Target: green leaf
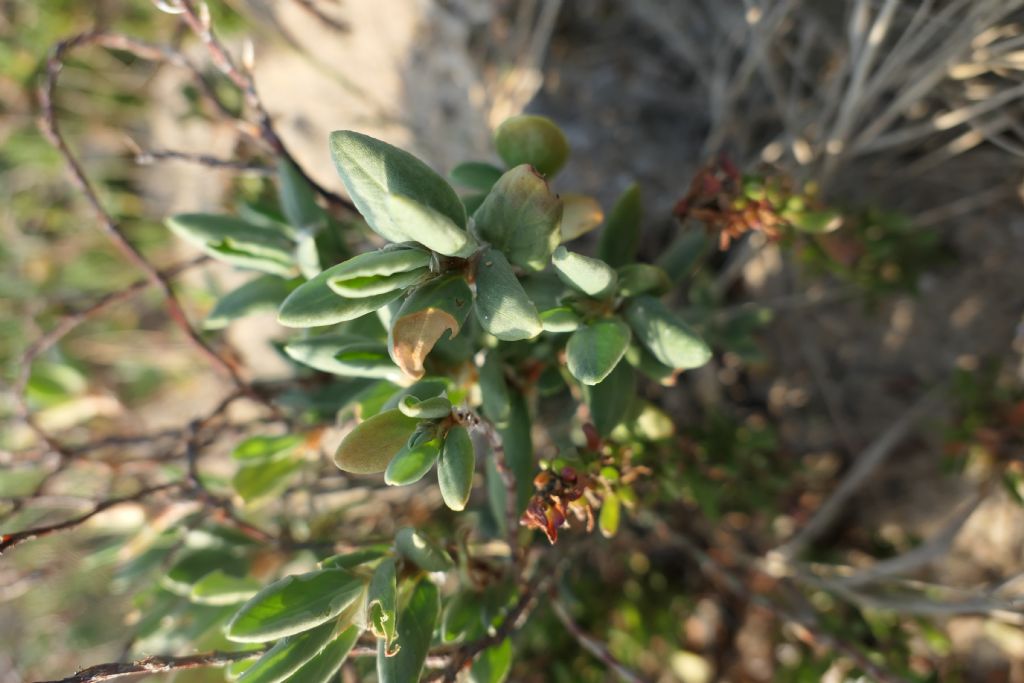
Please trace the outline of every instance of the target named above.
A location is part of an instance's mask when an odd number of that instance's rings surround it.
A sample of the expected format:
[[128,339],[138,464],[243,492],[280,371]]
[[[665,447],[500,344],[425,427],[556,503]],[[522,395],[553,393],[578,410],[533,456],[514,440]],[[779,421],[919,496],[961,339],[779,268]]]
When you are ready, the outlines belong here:
[[385,547],[371,547],[334,555],[320,561],[319,568],[339,568],[348,569],[359,566],[383,557],[387,554]]
[[625,419],[636,394],[635,373],[628,363],[619,362],[610,374],[598,384],[584,387],[583,396],[590,412],[591,420],[600,435],[606,437],[610,435],[613,429]]
[[253,578],[233,576],[219,569],[208,574],[193,585],[189,598],[192,603],[220,606],[236,604],[244,602],[256,594],[261,586],[260,582]]
[[487,193],[501,176],[503,171],[489,163],[481,162],[465,162],[456,166],[449,174],[450,180],[457,185],[482,192]]
[[482,401],[483,414],[496,426],[506,425],[509,419],[510,407],[509,391],[505,378],[501,358],[497,351],[493,350],[487,352],[483,362],[479,369],[478,380]]
[[350,335],[326,335],[295,340],[285,345],[284,350],[289,357],[298,362],[320,371],[347,377],[363,377],[393,381],[399,381],[404,375],[392,361],[384,343],[368,340],[360,340]]
[[328,286],[336,293],[343,297],[358,298],[376,295],[408,287],[415,284],[429,276],[430,253],[419,249],[400,248],[374,251],[361,254],[346,261],[332,269],[332,276],[328,281]]
[[544,331],[551,333],[566,333],[576,331],[582,323],[581,317],[569,306],[559,306],[546,310],[540,313],[540,317]]
[[560,226],[560,241],[564,243],[575,239],[597,228],[605,218],[601,207],[597,200],[588,196],[571,193],[562,194],[563,211]]
[[230,455],[235,459],[245,461],[262,461],[280,458],[289,454],[304,441],[304,437],[300,434],[289,434],[278,436],[256,436],[246,439],[237,445]]
[[618,497],[615,493],[609,491],[605,493],[599,515],[599,527],[602,534],[605,538],[610,538],[616,535],[620,521],[620,501]]
[[313,188],[292,163],[283,157],[278,163],[278,196],[282,211],[289,224],[295,228],[299,234],[306,233],[312,235],[324,227],[327,221],[325,213],[316,202]]
[[480,594],[472,590],[463,590],[455,595],[448,603],[445,608],[442,622],[441,635],[442,642],[449,643],[455,641],[468,632],[468,637],[475,637],[473,631],[483,626],[481,599]]
[[654,265],[639,263],[624,265],[617,270],[618,278],[618,294],[623,297],[633,297],[645,294],[661,295],[667,292],[671,286],[671,281],[665,271]]
[[391,657],[387,656],[387,649],[384,641],[378,640],[377,673],[379,683],[413,683],[419,681],[430,646],[434,630],[440,610],[440,601],[438,588],[428,578],[422,578],[414,587],[407,603],[401,611],[398,619],[399,631],[399,639],[402,645],[398,653]]
[[249,503],[278,492],[289,483],[291,476],[297,472],[302,465],[301,461],[291,458],[265,461],[260,461],[240,467],[232,478],[232,487],[245,502]]
[[389,195],[401,195],[446,216],[459,228],[464,229],[466,225],[466,215],[463,205],[455,192],[440,175],[409,153],[366,135],[350,131],[337,131],[330,134],[330,149],[336,167],[354,204],[374,231],[392,242],[418,241],[415,231],[400,223],[393,214]]
[[287,679],[287,683],[327,683],[332,680],[348,656],[357,640],[360,632],[359,627],[351,626],[339,636],[325,647],[322,651]]
[[240,576],[245,574],[248,568],[247,562],[242,558],[227,548],[210,547],[188,551],[180,557],[161,579],[161,586],[176,595],[189,596],[193,587],[208,575],[216,571],[221,571]]
[[477,245],[467,232],[446,215],[411,198],[398,194],[392,194],[387,197],[386,204],[395,223],[402,226],[413,239],[431,250],[447,256],[458,257],[467,257],[474,251]]
[[[514,475],[517,486],[517,509],[519,513],[523,511],[533,493],[533,486],[532,482],[535,472],[534,454],[531,433],[531,419],[525,396],[522,392],[511,392],[510,397],[510,414],[507,426],[498,428],[505,453],[506,463]],[[494,464],[495,458],[486,458],[488,497],[492,513],[500,528],[504,531],[506,520],[506,494],[503,481]]]
[[525,164],[532,164],[540,173],[551,177],[563,167],[569,156],[569,144],[564,134],[553,121],[543,116],[529,115],[519,115],[505,120],[495,132],[495,144],[499,155],[509,167]]
[[710,349],[700,337],[674,315],[660,300],[647,296],[642,296],[628,301],[623,311],[626,320],[640,342],[660,362],[677,369],[689,369],[702,366],[710,360],[712,354]]
[[307,631],[336,617],[361,595],[365,586],[363,580],[342,569],[323,569],[304,574],[288,576],[269,585],[244,604],[228,623],[226,629],[227,638],[236,642],[265,642]]
[[293,251],[294,245],[286,236],[266,227],[249,223],[234,216],[190,213],[172,216],[165,221],[168,227],[177,235],[213,257],[240,267],[249,268],[285,277],[294,275]]
[[304,278],[311,279],[317,275],[322,270],[319,251],[315,234],[304,232],[298,236],[293,255],[294,260],[300,272]]
[[787,220],[799,231],[812,234],[826,234],[836,230],[843,225],[843,217],[839,212],[832,210],[809,211],[785,211],[782,216]]
[[683,233],[675,239],[657,260],[657,265],[665,271],[673,282],[679,282],[686,276],[690,274],[695,265],[708,251],[710,247],[714,244],[710,237],[701,230],[692,230]]
[[500,643],[487,648],[474,661],[469,674],[469,683],[504,683],[510,673],[512,664],[512,649],[510,640],[506,638]]
[[602,298],[610,294],[614,291],[617,281],[617,276],[614,270],[604,262],[569,251],[564,246],[560,246],[554,252],[552,262],[560,278],[569,286],[592,298]]
[[278,312],[278,322],[287,327],[300,328],[330,325],[355,319],[377,310],[400,297],[402,293],[400,289],[364,298],[343,298],[330,289],[328,283],[342,263],[326,270],[297,288],[283,302]]
[[484,241],[503,252],[510,262],[531,271],[540,271],[545,268],[560,240],[559,226],[562,215],[562,203],[550,190],[546,181],[527,165],[516,167],[505,173],[492,189],[473,216],[476,234]]
[[227,326],[231,321],[251,315],[274,312],[293,289],[289,281],[276,276],[266,275],[249,281],[220,298],[203,323],[203,327],[208,330],[219,329]]
[[324,650],[327,646],[338,634],[339,625],[336,621],[331,620],[309,631],[280,640],[245,671],[239,679],[239,683],[281,683]]
[[396,365],[408,376],[419,380],[425,373],[424,364],[426,357],[443,335],[448,333],[454,338],[459,332],[471,307],[472,293],[462,276],[457,274],[438,278],[418,288],[407,298],[393,320],[388,337],[389,352]]
[[571,335],[566,347],[567,366],[571,374],[585,385],[595,385],[605,379],[619,363],[627,349],[631,336],[629,327],[619,318],[609,318],[590,323],[580,328]]
[[397,606],[396,561],[392,558],[387,558],[378,565],[369,584],[367,607],[370,627],[376,637],[382,639],[386,656],[394,656],[401,647],[396,642]]
[[405,527],[398,530],[395,537],[396,548],[400,554],[425,571],[432,572],[447,571],[455,565],[448,553],[431,539],[421,532],[409,527]]
[[437,419],[450,416],[452,405],[446,396],[438,396],[425,399],[421,399],[412,395],[406,395],[398,403],[398,409],[407,416],[423,419]]
[[600,237],[597,252],[600,259],[613,267],[619,267],[634,262],[636,258],[641,236],[641,223],[643,214],[640,187],[634,182],[622,194],[611,211]]
[[488,248],[481,253],[476,265],[476,283],[477,291],[475,307],[480,323],[485,330],[499,339],[507,341],[530,339],[540,334],[542,326],[537,310],[514,274],[503,253],[493,248]]
[[406,416],[396,409],[374,415],[358,425],[343,438],[334,456],[335,463],[341,470],[356,474],[371,474],[385,471],[390,460],[405,446],[420,420]]
[[408,485],[420,480],[433,467],[439,456],[442,443],[439,437],[417,442],[414,436],[414,442],[403,447],[388,464],[385,473],[385,483],[394,486]]
[[457,424],[448,431],[438,465],[438,481],[443,500],[450,509],[460,511],[464,509],[471,493],[475,466],[475,454],[471,437],[465,427]]
[[625,355],[627,362],[646,376],[664,386],[674,386],[679,371],[657,360],[647,349],[637,343],[634,334],[634,342],[630,346]]

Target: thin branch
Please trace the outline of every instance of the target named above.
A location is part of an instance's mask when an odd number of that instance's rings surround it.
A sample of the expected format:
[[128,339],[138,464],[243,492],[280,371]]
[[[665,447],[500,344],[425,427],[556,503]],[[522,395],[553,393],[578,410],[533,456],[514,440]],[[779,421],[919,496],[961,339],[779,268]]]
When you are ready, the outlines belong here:
[[55,681],[41,682],[42,683],[95,683],[122,678],[202,668],[221,667],[237,662],[255,658],[263,654],[264,649],[239,652],[221,652],[217,651],[194,655],[178,657],[162,656],[152,656],[134,662],[101,664],[81,670],[72,676]]
[[509,547],[511,562],[511,571],[514,572],[519,560],[519,530],[520,522],[518,510],[518,489],[515,474],[509,466],[501,436],[493,423],[475,413],[470,413],[473,423],[482,430],[492,450],[495,460],[495,466],[504,486],[505,494],[506,536]]
[[57,43],[47,61],[44,83],[39,90],[41,114],[40,126],[45,136],[63,157],[73,182],[83,194],[95,213],[101,228],[112,243],[128,261],[144,273],[149,281],[163,296],[168,313],[190,342],[217,369],[227,375],[236,386],[245,391],[247,386],[237,367],[223,358],[206,343],[192,327],[167,278],[156,269],[127,237],[118,223],[104,207],[80,164],[68,145],[61,132],[54,104],[54,98],[59,75],[67,53],[78,47],[96,42],[98,34],[91,31]]
[[500,644],[524,623],[536,606],[538,596],[549,588],[554,582],[558,572],[539,572],[522,592],[517,602],[508,613],[503,622],[488,635],[464,646],[452,655],[450,663],[445,669],[434,674],[425,679],[425,683],[440,681],[444,683],[455,683],[461,671],[469,665],[475,656],[489,647]]
[[753,593],[737,576],[720,564],[688,537],[673,530],[663,521],[647,511],[640,515],[640,522],[652,530],[663,540],[679,546],[695,562],[702,573],[734,595],[765,609],[781,621],[800,627],[806,632],[808,639],[828,649],[846,656],[859,668],[879,683],[908,683],[904,678],[877,664],[856,647],[827,632],[818,622],[817,616],[809,608],[799,613],[768,600],[765,596]]
[[103,511],[122,504],[139,501],[153,494],[182,487],[183,482],[176,481],[142,489],[134,494],[124,497],[109,499],[96,504],[92,510],[78,517],[56,524],[38,527],[8,534],[0,534],[0,554],[26,541],[47,536],[62,531],[77,527]]
[[350,26],[342,20],[332,17],[319,8],[315,0],[294,0],[295,3],[326,26],[337,32],[349,32]]
[[851,575],[839,577],[837,580],[849,587],[860,586],[888,576],[903,574],[918,569],[946,553],[964,525],[984,500],[984,492],[979,492],[934,536],[924,543],[895,557],[879,561],[868,567]]
[[827,530],[844,509],[847,502],[885,461],[908,434],[915,424],[932,409],[942,393],[940,385],[923,396],[860,454],[837,487],[802,529],[787,541],[769,553],[769,559],[782,560],[784,564],[789,561]]
[[608,649],[603,643],[587,633],[577,624],[560,600],[555,599],[550,602],[552,610],[568,631],[576,640],[582,648],[604,664],[622,680],[628,683],[645,683],[646,680],[620,662]]
[[260,137],[273,152],[290,162],[313,188],[315,192],[325,199],[328,203],[348,213],[356,213],[355,205],[348,200],[322,186],[305,171],[296,161],[279,136],[274,126],[273,121],[256,89],[255,82],[248,70],[248,66],[244,69],[239,67],[224,44],[217,38],[208,22],[201,16],[194,0],[177,0],[183,22],[204,44],[214,64],[241,92],[248,106],[255,115]]
[[135,150],[135,162],[140,165],[151,165],[158,161],[180,161],[200,165],[206,167],[233,170],[267,176],[275,174],[276,170],[271,167],[258,163],[215,157],[211,155],[167,149],[157,149],[147,150],[139,148]]

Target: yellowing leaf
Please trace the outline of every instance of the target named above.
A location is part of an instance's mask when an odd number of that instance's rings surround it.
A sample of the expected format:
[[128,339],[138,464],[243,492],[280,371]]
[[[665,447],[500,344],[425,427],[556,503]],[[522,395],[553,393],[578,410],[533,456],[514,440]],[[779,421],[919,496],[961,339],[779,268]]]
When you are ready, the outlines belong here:
[[566,242],[577,238],[597,228],[604,219],[603,211],[599,203],[594,198],[584,195],[567,193],[562,195],[563,209],[562,218],[560,226],[561,241]]
[[389,332],[388,350],[395,363],[407,376],[418,379],[425,375],[424,361],[436,343],[447,333],[454,338],[459,332],[472,302],[472,293],[461,276],[450,276],[435,280],[416,290],[406,301],[396,315]]

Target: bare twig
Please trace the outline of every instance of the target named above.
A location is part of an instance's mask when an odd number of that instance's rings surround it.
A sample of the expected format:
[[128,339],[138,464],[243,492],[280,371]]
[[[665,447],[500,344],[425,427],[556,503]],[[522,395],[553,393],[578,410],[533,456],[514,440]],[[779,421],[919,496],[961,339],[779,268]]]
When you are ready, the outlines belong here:
[[482,430],[494,455],[496,469],[502,481],[505,491],[506,536],[509,547],[511,562],[511,570],[514,574],[519,559],[518,534],[520,522],[518,511],[518,493],[515,475],[509,466],[501,436],[495,426],[488,420],[470,411],[466,411],[472,423]]
[[426,678],[425,683],[440,681],[447,683],[455,683],[460,672],[471,663],[475,656],[489,647],[500,644],[524,623],[536,605],[538,597],[552,585],[556,576],[556,572],[539,573],[521,593],[519,599],[509,612],[502,623],[488,635],[464,646],[452,655],[451,661],[445,669]]
[[780,546],[769,553],[769,561],[776,559],[786,563],[827,530],[844,508],[847,502],[885,461],[918,421],[932,409],[942,393],[942,384],[923,396],[860,454],[837,487],[802,529]]
[[798,627],[804,631],[808,639],[828,649],[846,656],[867,674],[880,683],[907,683],[906,679],[876,663],[858,648],[829,633],[821,627],[815,614],[809,608],[798,613],[760,595],[755,594],[731,571],[720,564],[691,539],[671,529],[667,524],[650,513],[643,513],[639,521],[652,530],[663,540],[679,546],[698,566],[702,573],[734,595],[762,607],[782,621]]
[[122,678],[193,669],[226,666],[235,662],[256,658],[263,654],[264,648],[239,652],[213,652],[179,657],[161,656],[152,656],[137,661],[124,663],[120,662],[103,664],[84,669],[69,677],[55,681],[49,681],[44,683],[97,683]]
[[622,680],[628,683],[644,683],[645,679],[638,674],[621,663],[608,649],[604,644],[586,632],[577,624],[563,604],[557,598],[548,603],[557,617],[582,648],[604,664]]
[[96,504],[92,510],[78,517],[59,523],[25,530],[8,534],[0,534],[0,554],[26,541],[46,536],[77,527],[103,511],[122,504],[136,502],[156,493],[180,488],[184,482],[176,481],[142,489],[134,494],[118,498],[109,499]]
[[194,153],[167,149],[155,149],[147,150],[139,148],[135,152],[136,163],[143,165],[150,165],[158,161],[180,161],[212,168],[217,168],[233,170],[262,175],[273,175],[277,171],[269,166],[252,162],[220,158],[205,154]]
[[42,114],[40,123],[43,133],[64,158],[72,180],[83,194],[95,213],[101,227],[112,243],[128,261],[144,273],[149,281],[163,296],[167,310],[171,318],[195,348],[219,370],[229,377],[236,386],[244,390],[247,386],[237,367],[227,361],[209,346],[192,327],[167,278],[156,269],[127,237],[118,223],[104,207],[87,176],[61,133],[54,104],[54,97],[60,71],[68,52],[79,46],[96,42],[97,33],[85,33],[60,42],[54,48],[47,62],[44,83],[38,92]]
[[333,206],[348,213],[355,213],[355,207],[350,201],[325,188],[312,178],[295,160],[277,133],[273,121],[256,89],[255,82],[247,67],[239,68],[230,52],[213,31],[211,26],[200,14],[194,0],[175,0],[181,10],[181,18],[191,31],[203,42],[214,64],[241,92],[249,108],[255,116],[260,138],[277,155],[289,161],[320,196]]

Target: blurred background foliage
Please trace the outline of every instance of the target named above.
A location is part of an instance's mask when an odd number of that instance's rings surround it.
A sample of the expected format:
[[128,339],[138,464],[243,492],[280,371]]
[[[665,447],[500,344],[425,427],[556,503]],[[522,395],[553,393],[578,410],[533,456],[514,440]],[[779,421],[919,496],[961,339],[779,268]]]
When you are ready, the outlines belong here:
[[[701,231],[671,216],[693,175],[715,163],[714,137],[756,179],[779,177],[791,185],[826,176],[824,166],[803,162],[803,144],[821,151],[791,120],[785,155],[764,142],[769,97],[730,109],[709,95],[723,71],[741,73],[758,48],[726,21],[749,21],[754,9],[772,20],[782,3],[530,3],[476,2],[400,3],[313,3],[350,24],[351,36],[324,25],[307,35],[308,2],[210,2],[215,25],[233,46],[254,35],[262,64],[277,58],[297,81],[290,93],[279,73],[266,97],[305,160],[315,160],[322,120],[284,103],[317,99],[293,69],[321,72],[348,42],[352,67],[339,58],[328,78],[369,110],[341,111],[348,100],[331,96],[309,108],[336,109],[334,127],[369,125],[413,146],[439,167],[488,154],[471,132],[526,106],[564,123],[575,153],[566,174],[608,207],[627,182],[638,178],[645,189],[648,231],[641,251],[677,277],[687,309],[720,354],[714,366],[670,387],[645,383],[641,394],[673,419],[677,434],[637,451],[637,462],[652,472],[635,484],[634,498],[670,524],[672,535],[652,532],[654,520],[629,513],[615,539],[567,531],[561,538],[572,561],[559,592],[582,628],[600,638],[619,660],[657,682],[854,680],[863,672],[851,659],[705,575],[677,543],[690,537],[718,562],[743,573],[743,557],[763,553],[805,523],[854,460],[927,388],[938,384],[945,400],[810,552],[807,562],[857,569],[923,544],[978,487],[985,499],[945,556],[858,602],[822,586],[789,598],[816,611],[825,632],[857,646],[906,681],[1024,681],[1024,633],[1019,609],[1010,620],[975,611],[901,609],[904,597],[948,603],[968,589],[1018,588],[1024,561],[1021,282],[1024,241],[1020,157],[1011,153],[1021,111],[1012,98],[993,111],[1012,120],[998,132],[941,157],[951,140],[935,136],[844,163],[819,200],[845,219],[840,230],[819,237],[785,232],[777,243],[749,234],[722,254]],[[67,177],[62,161],[37,128],[36,88],[50,46],[71,34],[99,26],[172,46],[189,43],[175,21],[142,0],[5,0],[0,3],[0,356],[5,386],[15,383],[28,345],[71,313],[140,279],[109,244]],[[204,543],[211,530],[175,506],[155,517],[136,505],[67,536],[43,539],[0,558],[0,682],[15,683],[51,677],[127,654],[182,653],[225,646],[217,628],[225,608],[191,606],[157,583],[182,543]],[[163,268],[189,257],[162,227],[171,185],[219,207],[268,195],[269,185],[251,174],[239,179],[184,165],[135,166],[136,143],[196,125],[218,131],[211,139],[181,134],[202,153],[207,142],[229,155],[250,150],[235,138],[228,144],[188,83],[163,80],[163,69],[111,50],[89,49],[65,64],[58,103],[61,123],[108,207],[146,257]],[[157,295],[145,293],[86,322],[33,364],[26,396],[40,422],[76,445],[126,432],[172,431],[210,401],[213,379],[169,328]],[[167,472],[182,472],[161,441],[118,443],[61,477],[48,500],[22,509],[17,500],[32,493],[53,463],[17,418],[13,397],[5,390],[0,438],[0,530],[20,529],[81,512],[83,502],[132,491],[122,478],[156,459]],[[614,675],[587,653],[549,610],[541,609],[516,640],[515,681],[607,681]],[[423,523],[432,512],[424,501],[390,500],[374,508],[355,492],[320,511],[300,489],[331,482],[313,454],[281,500],[309,510],[291,530],[315,538],[362,504],[374,515]],[[983,102],[1001,92],[994,79],[1019,82],[1020,52],[983,46],[940,62],[941,69],[988,65],[966,102]],[[841,32],[847,16],[877,3],[810,3],[778,31],[782,41],[803,29]],[[205,266],[178,285],[194,321],[203,318],[232,276]],[[937,81],[907,126],[964,104],[946,81]],[[349,389],[314,381],[300,393],[323,418]],[[1019,39],[1021,17],[1009,5],[976,30]],[[228,429],[210,481],[230,491],[230,451],[242,437]],[[358,79],[367,38],[395,44],[395,53]],[[915,20],[913,3],[887,3],[902,28]],[[224,680],[217,670],[174,675],[180,681]],[[256,505],[246,511],[280,521],[281,509]],[[384,25],[407,25],[416,39],[392,35]],[[753,598],[775,589],[749,577]],[[934,3],[953,18],[965,3]],[[439,56],[444,68],[416,62],[423,54]],[[382,531],[368,522],[347,540]],[[225,98],[238,97],[208,69]],[[311,552],[291,560],[297,568],[315,560]],[[343,680],[364,680],[363,662]],[[282,364],[272,350],[255,361]],[[266,575],[283,559],[264,557]],[[968,120],[992,129],[994,118]]]

